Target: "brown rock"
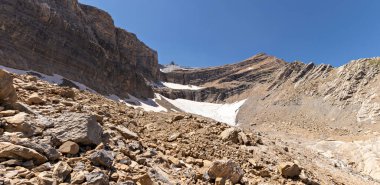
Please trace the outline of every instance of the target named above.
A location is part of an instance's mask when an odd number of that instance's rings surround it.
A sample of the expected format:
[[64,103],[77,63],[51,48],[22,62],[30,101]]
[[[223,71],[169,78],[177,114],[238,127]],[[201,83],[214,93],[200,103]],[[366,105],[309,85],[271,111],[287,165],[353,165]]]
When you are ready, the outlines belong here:
[[233,128],[229,128],[225,130],[220,134],[220,138],[224,141],[230,141],[234,143],[238,143],[239,142],[238,137],[239,130],[237,128],[231,127]]
[[292,178],[297,177],[299,176],[301,172],[301,168],[296,164],[291,162],[283,162],[285,163],[281,163],[278,168],[279,170],[281,175],[286,178]]
[[0,70],[0,104],[9,104],[11,105],[15,103],[17,99],[17,95],[15,90],[13,86],[13,79],[11,75],[7,72],[3,70]]
[[125,139],[136,139],[138,138],[138,134],[135,133],[131,131],[127,128],[123,126],[119,125],[116,128],[123,136]]
[[35,150],[18,145],[15,145],[11,143],[5,142],[0,142],[0,158],[16,159],[29,160],[33,160],[34,164],[38,165],[43,163],[47,161],[47,158],[44,156],[35,151]]
[[138,184],[143,185],[152,185],[154,184],[149,175],[147,174],[143,174],[145,175],[136,176],[132,177],[133,181],[134,181]]
[[229,180],[234,184],[238,183],[240,181],[244,174],[244,172],[240,167],[240,166],[231,160],[226,160],[228,161],[214,161],[212,165],[208,170],[208,172],[207,172],[211,179],[215,179],[219,177],[226,180],[228,179]]
[[50,172],[43,172],[38,174],[37,179],[39,185],[53,185],[57,184],[57,180],[54,179],[52,173]]
[[65,180],[69,175],[72,171],[72,169],[66,162],[60,161],[55,166],[53,170],[53,175],[54,179],[58,179],[56,180],[61,183],[65,181]]
[[[12,0],[4,0],[1,4],[8,5],[1,8],[4,22],[0,25],[2,45],[2,51],[0,55],[2,65],[23,70],[32,70],[47,74],[58,74],[74,81],[80,82],[102,94],[115,94],[124,99],[130,94],[140,97],[153,98],[153,91],[145,80],[152,82],[158,80],[159,74],[157,52],[151,49],[138,39],[136,35],[119,28],[115,27],[111,16],[105,12],[95,7],[80,4],[77,0],[66,0],[52,1],[38,0],[34,1]],[[63,84],[76,87],[74,83],[64,78]],[[22,37],[12,38],[12,35],[25,35],[29,37]],[[52,32],[54,37],[49,37],[48,43],[45,36],[50,36]],[[20,3],[29,8],[20,8]],[[20,23],[15,26],[15,22]]]
[[42,104],[44,103],[44,99],[43,101],[42,98],[36,93],[35,93],[31,95],[27,98],[27,101],[26,99],[27,104],[31,105],[36,104]]
[[68,142],[63,143],[59,148],[58,150],[62,153],[65,154],[77,154],[79,151],[79,145],[77,143],[70,141],[66,141]]
[[59,95],[66,98],[70,98],[74,99],[75,95],[75,91],[73,89],[69,88],[64,88],[66,89],[60,89],[58,93],[59,93]]
[[2,111],[1,110],[0,115],[5,117],[10,116],[12,116],[16,114],[18,112],[15,110],[5,110],[7,111]]

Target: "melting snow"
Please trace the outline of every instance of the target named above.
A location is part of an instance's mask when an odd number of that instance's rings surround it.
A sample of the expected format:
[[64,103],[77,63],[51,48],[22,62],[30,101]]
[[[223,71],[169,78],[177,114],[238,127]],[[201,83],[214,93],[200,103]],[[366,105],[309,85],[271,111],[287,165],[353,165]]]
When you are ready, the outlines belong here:
[[194,90],[199,90],[204,88],[205,87],[201,87],[192,85],[185,85],[173,83],[167,82],[161,82],[163,85],[169,88],[174,89],[179,89]]
[[178,108],[185,112],[186,112],[199,115],[213,119],[217,121],[223,122],[233,126],[236,125],[236,117],[238,113],[240,107],[244,104],[246,100],[242,100],[234,103],[228,104],[220,104],[204,102],[198,102],[189,100],[181,99],[172,100],[164,97],[163,98]]

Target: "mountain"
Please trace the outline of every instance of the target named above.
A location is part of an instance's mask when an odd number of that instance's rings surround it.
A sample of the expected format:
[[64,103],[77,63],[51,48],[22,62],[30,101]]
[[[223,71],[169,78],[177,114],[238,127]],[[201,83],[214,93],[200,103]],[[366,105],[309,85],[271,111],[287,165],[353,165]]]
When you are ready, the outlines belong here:
[[81,4],[76,0],[1,0],[0,13],[0,184],[148,184],[340,184],[380,184],[380,137],[378,120],[380,120],[379,85],[380,58],[369,58],[354,60],[343,66],[335,68],[330,65],[286,61],[262,52],[238,63],[214,67],[200,68],[182,67],[175,64],[159,65],[156,52],[140,41],[135,35],[115,26],[110,15],[94,7]]
[[81,4],[76,0],[39,0],[35,1],[15,0],[2,0],[0,8],[0,64],[9,67],[25,70],[33,70],[49,75],[58,74],[64,77],[84,84],[102,94],[114,94],[124,98],[130,94],[140,97],[153,97],[153,92],[149,84],[157,80],[159,75],[157,52],[151,49],[142,42],[133,34],[114,26],[114,22],[109,14],[94,7]]

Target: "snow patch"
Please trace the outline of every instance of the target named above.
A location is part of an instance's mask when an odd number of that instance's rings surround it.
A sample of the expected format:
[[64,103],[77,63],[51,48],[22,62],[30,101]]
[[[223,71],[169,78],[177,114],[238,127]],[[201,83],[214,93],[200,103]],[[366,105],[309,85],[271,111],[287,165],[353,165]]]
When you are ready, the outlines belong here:
[[113,95],[106,96],[106,98],[116,101],[125,103],[128,106],[136,108],[141,108],[146,111],[161,112],[167,112],[167,109],[156,103],[156,100],[160,100],[161,98],[162,97],[158,97],[156,93],[154,99],[149,99],[145,100],[139,99],[131,95],[128,95],[129,97],[130,98],[122,99],[117,96],[112,94]]
[[172,89],[176,89],[191,90],[197,90],[204,89],[204,87],[201,87],[193,85],[184,85],[175,83],[165,82],[161,82],[164,86]]
[[175,106],[185,112],[199,115],[213,119],[217,121],[223,122],[233,126],[237,125],[236,121],[236,117],[238,113],[240,107],[245,103],[246,99],[234,103],[228,104],[220,104],[204,102],[199,102],[183,99],[177,99],[173,100],[166,98],[162,96],[167,101]]
[[[49,83],[58,85],[62,84],[64,79],[68,80],[62,76],[57,74],[49,75],[44,74],[36,71],[30,70],[21,70],[7,67],[0,65],[0,69],[2,69],[11,73],[22,75],[27,74],[36,76],[42,80],[49,82]],[[96,91],[92,89],[81,83],[74,81],[70,80],[69,81],[73,83],[81,90],[86,90],[93,93],[97,93]]]

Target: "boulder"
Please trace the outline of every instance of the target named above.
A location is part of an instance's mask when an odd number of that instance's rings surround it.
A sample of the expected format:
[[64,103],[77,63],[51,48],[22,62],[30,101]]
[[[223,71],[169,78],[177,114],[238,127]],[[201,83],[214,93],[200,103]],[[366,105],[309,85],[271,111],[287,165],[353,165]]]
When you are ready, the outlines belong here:
[[88,185],[108,185],[109,183],[109,181],[108,176],[101,172],[92,172],[87,174],[86,173],[85,177]]
[[68,141],[72,141],[78,144],[89,145],[96,145],[100,144],[102,140],[103,130],[100,124],[96,120],[96,116],[88,115],[80,113],[65,113],[56,119],[55,118],[55,123],[54,128],[48,129],[44,134],[50,135],[58,139],[62,143]]
[[60,152],[63,154],[77,154],[79,151],[79,145],[76,143],[71,141],[67,141],[61,145],[58,150]]
[[44,100],[36,93],[34,93],[28,97],[26,101],[27,104],[31,105],[38,104],[36,105],[40,104],[43,104],[44,102]]
[[68,176],[69,176],[72,171],[72,169],[66,162],[60,161],[55,166],[53,170],[53,175],[54,179],[55,179],[60,183],[64,182]]
[[140,175],[132,177],[132,178],[137,184],[146,185],[152,185],[154,184],[149,175],[147,174],[143,174],[145,175]]
[[15,143],[15,144],[20,145],[25,147],[30,148],[46,156],[50,161],[54,161],[58,159],[60,156],[59,152],[53,147],[44,140],[34,140],[26,138],[22,138],[22,139]]
[[136,139],[138,138],[138,134],[129,130],[129,129],[123,126],[119,125],[116,128],[122,135],[125,139]]
[[220,134],[220,138],[224,141],[230,141],[234,143],[238,143],[239,141],[238,137],[239,139],[238,133],[239,135],[239,130],[237,128],[231,127],[233,128],[229,128],[225,130]]
[[17,100],[17,95],[13,85],[13,77],[7,72],[3,70],[0,70],[0,104],[7,105],[13,105]]
[[214,161],[212,165],[209,168],[207,172],[210,178],[213,179],[221,178],[227,180],[229,180],[234,184],[238,183],[240,181],[244,174],[244,172],[238,164],[231,160],[224,161],[220,160],[218,161]]
[[250,144],[249,138],[247,136],[244,132],[239,132],[238,135],[238,140],[240,144],[246,145]]
[[283,162],[285,163],[280,163],[280,166],[279,164],[278,169],[281,175],[286,178],[291,178],[298,177],[300,174],[302,170],[298,165],[292,162]]
[[28,148],[18,145],[13,144],[8,142],[0,142],[0,158],[14,159],[27,160],[33,160],[34,164],[38,165],[43,163],[47,161],[47,158],[39,153],[32,149]]
[[35,131],[35,127],[32,126],[29,121],[26,121],[27,115],[26,113],[22,112],[19,113],[13,116],[7,117],[4,118],[5,122],[7,123],[5,127],[5,131],[10,132],[22,132],[25,136],[29,136],[33,135]]
[[114,159],[114,155],[112,151],[100,150],[99,150],[89,156],[89,158],[92,163],[93,164],[97,166],[104,166],[110,168],[112,165]]
[[56,185],[57,183],[57,182],[53,177],[51,172],[45,172],[47,171],[40,173],[39,173],[37,177],[38,184],[41,185]]
[[77,172],[73,172],[71,175],[71,184],[81,184],[86,180],[85,173],[86,172],[80,171],[75,171]]
[[75,91],[73,89],[69,88],[64,88],[66,89],[60,89],[58,92],[59,95],[66,98],[70,98],[74,99],[75,95]]

